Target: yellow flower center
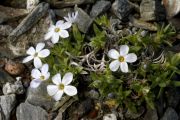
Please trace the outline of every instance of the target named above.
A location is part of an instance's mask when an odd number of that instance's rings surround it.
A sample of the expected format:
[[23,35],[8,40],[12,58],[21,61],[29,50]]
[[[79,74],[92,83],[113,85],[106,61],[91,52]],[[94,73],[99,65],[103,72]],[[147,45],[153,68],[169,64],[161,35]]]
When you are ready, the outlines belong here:
[[125,60],[126,59],[122,56],[120,56],[119,59],[120,62],[124,62]]
[[36,53],[35,52],[34,57],[37,57],[38,55],[38,53]]
[[59,86],[59,90],[64,90],[64,84],[60,84]]
[[40,79],[43,80],[45,79],[45,76],[41,75],[43,76],[40,76]]
[[55,28],[54,32],[55,31],[56,32],[60,32],[60,28]]

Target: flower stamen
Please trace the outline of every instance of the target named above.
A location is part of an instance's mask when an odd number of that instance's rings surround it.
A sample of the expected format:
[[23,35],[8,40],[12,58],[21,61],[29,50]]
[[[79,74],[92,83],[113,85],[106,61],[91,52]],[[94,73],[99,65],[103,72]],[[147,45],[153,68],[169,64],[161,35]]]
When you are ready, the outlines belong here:
[[120,62],[124,62],[125,60],[126,59],[122,56],[120,56],[119,59]]
[[41,75],[43,76],[40,76],[40,79],[43,80],[45,79],[45,76]]
[[64,90],[64,84],[60,84],[59,86],[59,90]]
[[55,28],[55,30],[53,31],[57,32],[55,33],[60,32],[60,28]]

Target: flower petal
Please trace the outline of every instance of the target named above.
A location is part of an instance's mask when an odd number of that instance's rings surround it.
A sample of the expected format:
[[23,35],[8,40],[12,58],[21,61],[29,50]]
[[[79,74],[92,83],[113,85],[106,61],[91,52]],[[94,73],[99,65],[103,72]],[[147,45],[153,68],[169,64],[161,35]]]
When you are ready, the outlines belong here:
[[59,85],[61,82],[61,76],[58,72],[58,74],[54,75],[52,78],[53,83],[57,85]]
[[64,91],[67,95],[72,96],[76,95],[77,94],[77,90],[76,87],[69,85],[64,87]]
[[32,56],[26,56],[28,57],[24,58],[22,62],[25,63],[29,62],[30,61],[35,57]]
[[49,56],[50,52],[48,49],[43,49],[45,50],[41,50],[38,54],[39,57],[44,58],[48,56]]
[[48,73],[42,75],[44,75],[45,76],[45,80],[49,79],[50,75],[49,71]]
[[45,44],[43,43],[38,43],[36,47],[36,52],[38,52],[42,50],[45,46]]
[[64,92],[61,90],[60,90],[52,97],[57,101],[59,101],[61,98]]
[[62,83],[65,85],[67,85],[71,83],[73,79],[73,74],[70,72],[69,72],[65,74],[62,80]]
[[64,18],[67,22],[71,22],[70,21],[68,17],[64,17]]
[[41,75],[41,72],[37,69],[36,68],[31,71],[31,76],[36,79],[39,79]]
[[68,31],[64,30],[61,30],[59,33],[60,37],[65,38],[69,37],[69,35]]
[[43,75],[47,73],[49,69],[49,68],[48,64],[44,64],[41,68],[41,71]]
[[35,53],[35,51],[34,47],[30,47],[26,52],[28,55],[32,55],[32,57]]
[[47,93],[51,96],[55,95],[58,91],[58,86],[54,85],[48,85],[47,88]]
[[129,72],[128,71],[128,64],[125,62],[121,62],[120,65],[121,71],[125,73]]
[[63,30],[70,28],[72,25],[70,22],[66,22],[63,24],[59,25],[60,29]]
[[39,57],[35,57],[34,60],[34,64],[35,68],[40,68],[42,65],[42,63]]
[[56,22],[56,26],[59,26],[63,24],[65,22],[62,20],[60,20]]
[[129,54],[125,56],[125,61],[131,63],[135,62],[137,59],[137,58],[136,54],[132,53]]
[[116,71],[117,71],[120,65],[120,64],[119,60],[115,60],[111,62],[109,66],[110,70],[115,72]]
[[53,44],[58,43],[59,39],[59,34],[58,33],[54,33],[51,39],[51,40]]
[[120,48],[120,55],[123,56],[127,55],[129,51],[129,47],[126,45],[121,45]]
[[38,79],[34,79],[36,80],[32,80],[30,84],[31,89],[32,88],[36,88],[40,85],[42,81]]
[[118,51],[114,49],[110,49],[112,50],[109,50],[108,55],[109,57],[114,59],[118,59],[119,57],[120,56]]
[[46,40],[50,39],[53,35],[53,31],[49,31],[49,32],[45,34],[44,39]]

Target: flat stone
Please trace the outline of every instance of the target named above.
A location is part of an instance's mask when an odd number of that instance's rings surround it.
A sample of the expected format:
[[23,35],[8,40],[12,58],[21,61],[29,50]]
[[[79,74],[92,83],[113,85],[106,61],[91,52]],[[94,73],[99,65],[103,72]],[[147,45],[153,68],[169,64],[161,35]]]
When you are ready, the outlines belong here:
[[27,13],[27,10],[23,9],[19,9],[8,7],[7,7],[0,5],[0,17],[1,15],[0,19],[0,23],[1,23],[11,20],[12,21],[13,20],[17,20],[17,19],[22,17],[26,15],[27,15],[28,11]]
[[160,120],[179,120],[179,119],[178,115],[174,109],[169,107],[170,108],[167,108],[163,116]]
[[11,83],[15,81],[10,75],[0,68],[0,87],[4,87],[3,86],[6,82],[10,82]]
[[107,11],[111,6],[111,2],[109,1],[99,0],[101,1],[97,1],[95,4],[95,6],[94,4],[90,13],[91,18],[92,17],[96,17],[101,14]]
[[[0,36],[7,36],[12,32],[13,28],[9,25],[0,25]],[[1,19],[1,18],[0,17],[0,19]]]
[[40,1],[38,0],[27,0],[27,4],[26,8],[29,12],[35,8],[38,4]]
[[15,94],[11,94],[11,95],[0,96],[0,106],[2,109],[2,111],[5,117],[5,120],[9,120],[10,118],[11,111],[13,110],[16,105],[16,98]]
[[68,15],[68,13],[70,13],[74,12],[73,8],[64,8],[60,9],[53,9],[53,10],[55,14],[56,15],[63,18],[63,17]]
[[47,87],[48,83],[42,82],[38,88],[31,88],[29,87],[27,95],[26,103],[27,102],[33,105],[42,107],[43,108],[47,110],[48,110],[52,109],[54,104],[55,104],[55,101],[48,95],[47,91]]
[[156,109],[152,110],[153,109],[148,109],[145,115],[144,120],[158,120],[158,117]]
[[87,13],[80,8],[76,7],[75,6],[75,11],[78,11],[78,16],[76,20],[76,23],[78,27],[81,32],[86,33],[89,29],[93,21]]
[[112,7],[111,7],[113,12],[119,19],[123,19],[127,17],[128,17],[128,16],[132,10],[132,8],[133,8],[131,4],[129,4],[128,0],[115,0],[113,4],[112,3]]
[[17,120],[48,120],[48,114],[45,110],[40,107],[31,105],[32,104],[25,103],[21,103],[18,107],[16,111],[16,114]]
[[117,119],[116,115],[112,113],[113,114],[107,114],[103,116],[103,120],[117,120]]

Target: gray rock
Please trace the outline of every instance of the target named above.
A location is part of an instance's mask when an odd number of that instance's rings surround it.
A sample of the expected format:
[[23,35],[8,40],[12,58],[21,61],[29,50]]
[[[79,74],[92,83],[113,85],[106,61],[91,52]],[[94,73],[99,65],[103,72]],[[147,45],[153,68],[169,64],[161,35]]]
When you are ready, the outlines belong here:
[[163,116],[160,120],[179,120],[179,119],[178,115],[174,109],[169,107],[170,108],[167,108]]
[[2,109],[2,111],[5,117],[5,120],[9,120],[10,118],[10,116],[11,112],[16,105],[16,96],[13,94],[10,95],[0,96],[0,106]]
[[67,16],[67,14],[72,12],[75,11],[71,8],[63,8],[61,9],[54,9],[54,13],[58,16],[64,18],[62,17]]
[[34,25],[46,14],[49,7],[50,6],[46,3],[40,3],[27,17],[23,19],[21,23],[17,26],[17,28],[13,30],[13,31],[10,35],[12,38],[17,37],[22,34],[29,30],[33,25]]
[[18,80],[13,83],[14,84],[7,82],[3,87],[3,94],[7,95],[8,94],[23,94],[25,90],[23,86],[21,81],[19,80]]
[[45,110],[40,107],[31,105],[32,104],[25,103],[21,103],[18,107],[16,111],[16,114],[17,120],[48,120],[48,114]]
[[138,113],[132,112],[132,111],[128,109],[126,113],[125,112],[125,117],[128,119],[137,119],[138,118],[144,113],[145,109],[146,108],[142,107],[136,112]]
[[112,8],[111,6],[113,12],[119,19],[123,19],[129,15],[132,10],[132,8],[133,8],[131,4],[129,4],[128,0],[114,0],[116,1],[112,4]]
[[158,120],[158,117],[156,109],[152,110],[153,109],[148,109],[145,115],[144,120]]
[[92,17],[96,17],[101,14],[107,11],[111,6],[111,2],[109,1],[99,0],[101,1],[97,1],[95,4],[95,6],[94,4],[90,13],[91,18]]
[[48,110],[52,109],[54,104],[55,104],[55,101],[48,95],[47,91],[47,87],[48,83],[42,82],[38,88],[31,88],[29,87],[27,95],[26,103],[27,102],[33,105],[42,107],[43,108],[47,110]]
[[172,88],[168,90],[167,93],[167,100],[168,106],[173,107],[171,108],[176,108],[180,102],[180,89],[176,88]]
[[93,99],[98,99],[100,95],[99,94],[97,91],[92,89],[93,90],[91,90],[87,93],[84,95]]
[[0,36],[7,36],[12,32],[13,28],[11,26],[7,25],[0,25]]
[[103,116],[103,120],[117,120],[117,118],[115,114],[107,114]]
[[7,7],[0,5],[0,17],[1,15],[0,19],[0,23],[7,22],[5,21],[12,20],[10,21],[14,20],[18,20],[17,19],[22,17],[26,15],[27,15],[28,12],[27,11],[23,9],[19,9]]
[[0,120],[5,120],[5,116],[4,116],[1,106],[0,108]]
[[40,1],[38,0],[27,0],[27,4],[26,8],[29,12],[35,8],[38,4]]
[[90,27],[93,21],[87,13],[80,8],[79,9],[76,5],[75,10],[76,11],[78,11],[78,16],[76,20],[76,23],[78,27],[81,32],[86,33]]
[[3,83],[4,84],[7,82],[14,82],[15,81],[10,75],[0,68],[0,87],[3,87]]
[[17,8],[24,8],[25,10],[26,6],[26,1],[28,0],[4,0],[4,4],[7,6],[9,6]]

